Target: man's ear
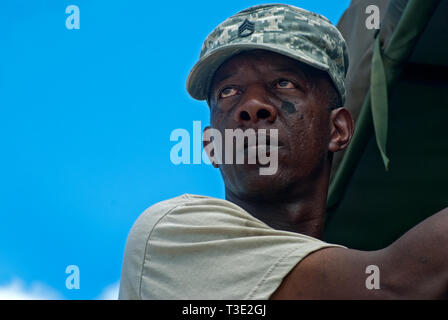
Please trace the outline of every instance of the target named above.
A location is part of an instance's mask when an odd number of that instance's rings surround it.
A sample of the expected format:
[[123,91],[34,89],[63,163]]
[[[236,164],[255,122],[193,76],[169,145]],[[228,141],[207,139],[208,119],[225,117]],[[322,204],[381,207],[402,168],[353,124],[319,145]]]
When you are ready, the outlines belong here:
[[215,155],[216,153],[213,141],[211,140],[213,136],[210,132],[214,130],[209,126],[206,126],[203,131],[203,148],[207,155],[211,163],[215,168],[219,167],[215,160]]
[[328,148],[330,152],[336,152],[345,149],[348,145],[353,135],[354,129],[354,122],[351,113],[345,108],[341,107],[331,111],[330,118],[330,140]]

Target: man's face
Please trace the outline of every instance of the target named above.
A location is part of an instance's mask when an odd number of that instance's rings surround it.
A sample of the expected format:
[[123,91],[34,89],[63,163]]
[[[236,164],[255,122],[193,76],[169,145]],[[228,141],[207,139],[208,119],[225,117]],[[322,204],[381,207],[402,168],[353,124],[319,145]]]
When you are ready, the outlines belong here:
[[220,131],[225,138],[224,129],[266,129],[269,135],[269,129],[278,129],[278,171],[273,175],[260,175],[258,164],[223,164],[219,165],[227,190],[241,197],[274,197],[300,184],[312,183],[329,160],[330,125],[329,96],[331,85],[323,72],[311,68],[297,61],[282,55],[262,50],[253,50],[234,56],[222,65],[215,74],[210,90],[209,101],[211,109],[211,126]]

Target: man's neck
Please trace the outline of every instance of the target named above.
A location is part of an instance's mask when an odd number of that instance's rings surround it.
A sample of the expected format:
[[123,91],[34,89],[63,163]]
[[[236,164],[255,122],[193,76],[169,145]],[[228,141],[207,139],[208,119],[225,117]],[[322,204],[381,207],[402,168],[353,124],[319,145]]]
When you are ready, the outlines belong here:
[[226,189],[226,199],[238,205],[258,219],[275,229],[289,231],[303,234],[317,238],[321,238],[323,230],[325,217],[326,202],[328,187],[328,177],[314,184],[314,188],[309,188],[304,192],[296,193],[288,197],[284,197],[277,199],[273,199],[265,200],[264,197],[248,199],[237,196]]

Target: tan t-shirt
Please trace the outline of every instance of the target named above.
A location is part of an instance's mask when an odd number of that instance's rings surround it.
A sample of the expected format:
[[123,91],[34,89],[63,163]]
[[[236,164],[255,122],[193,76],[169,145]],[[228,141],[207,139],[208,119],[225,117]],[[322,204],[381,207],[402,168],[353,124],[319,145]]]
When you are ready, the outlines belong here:
[[145,211],[134,224],[127,239],[120,285],[119,299],[268,299],[280,285],[283,279],[301,259],[316,250],[337,245],[329,244],[305,235],[273,229],[236,205],[228,201],[209,197],[185,194],[156,204]]

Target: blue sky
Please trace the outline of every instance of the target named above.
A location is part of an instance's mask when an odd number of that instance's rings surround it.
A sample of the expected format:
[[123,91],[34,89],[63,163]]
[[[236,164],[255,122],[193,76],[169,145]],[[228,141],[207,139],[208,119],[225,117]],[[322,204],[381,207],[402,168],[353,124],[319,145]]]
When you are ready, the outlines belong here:
[[[204,128],[208,123],[208,109],[205,103],[196,101],[189,97],[185,89],[185,81],[189,71],[197,59],[202,42],[210,31],[227,17],[249,6],[273,1],[119,1],[89,0],[67,1],[1,0],[0,5],[0,182],[0,298],[25,298],[94,299],[111,297],[117,290],[126,238],[133,223],[142,211],[156,202],[185,193],[224,197],[223,184],[217,170],[207,164],[175,165],[170,162],[170,149],[175,143],[168,138],[174,129],[183,128],[192,132],[193,121],[201,121]],[[350,0],[298,0],[286,2],[325,15],[335,24],[349,4]],[[80,10],[80,30],[67,30],[65,8],[76,4]],[[80,272],[80,289],[66,289],[67,265],[78,265]]]

